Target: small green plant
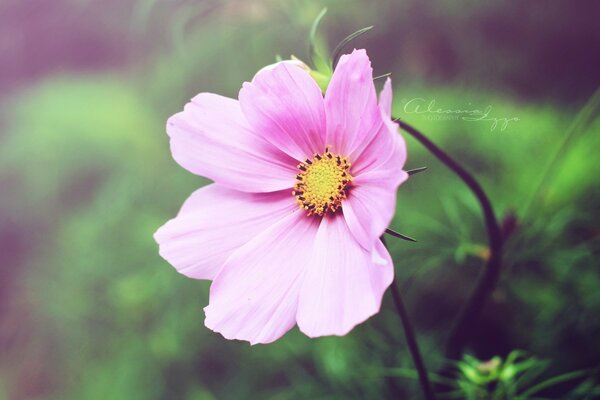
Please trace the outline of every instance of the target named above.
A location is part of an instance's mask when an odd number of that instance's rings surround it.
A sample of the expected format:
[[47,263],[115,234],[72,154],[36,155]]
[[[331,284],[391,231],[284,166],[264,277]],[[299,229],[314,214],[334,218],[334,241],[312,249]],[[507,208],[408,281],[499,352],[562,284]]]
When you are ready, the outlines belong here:
[[462,398],[470,400],[488,399],[501,400],[541,399],[546,398],[537,395],[545,390],[550,391],[553,386],[570,381],[579,380],[583,381],[566,395],[570,399],[590,399],[594,396],[600,394],[600,387],[590,379],[585,379],[592,374],[587,370],[574,371],[558,375],[539,381],[538,378],[546,371],[550,364],[547,360],[543,360],[519,350],[513,350],[503,361],[501,357],[496,356],[485,362],[466,354],[462,360],[456,363],[459,374],[456,380],[456,390],[442,394],[439,398]]

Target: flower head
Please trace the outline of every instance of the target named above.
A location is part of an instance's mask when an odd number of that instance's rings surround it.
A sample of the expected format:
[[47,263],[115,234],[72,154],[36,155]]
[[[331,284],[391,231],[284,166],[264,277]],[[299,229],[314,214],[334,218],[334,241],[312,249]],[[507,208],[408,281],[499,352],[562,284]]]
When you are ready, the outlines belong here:
[[324,95],[306,70],[289,63],[281,63],[259,72],[239,93],[239,101],[208,93],[200,93],[167,123],[173,157],[183,167],[215,182],[194,192],[183,205],[177,217],[169,221],[156,232],[155,237],[160,246],[160,254],[181,273],[192,278],[212,280],[209,303],[205,310],[205,325],[227,338],[246,340],[252,343],[269,343],[279,338],[295,325],[310,337],[346,334],[355,326],[378,312],[384,292],[394,278],[392,261],[380,238],[394,215],[397,187],[409,176],[402,170],[406,157],[406,147],[391,118],[391,81],[387,79],[378,103],[369,58],[364,50],[356,50],[351,54],[342,56]]

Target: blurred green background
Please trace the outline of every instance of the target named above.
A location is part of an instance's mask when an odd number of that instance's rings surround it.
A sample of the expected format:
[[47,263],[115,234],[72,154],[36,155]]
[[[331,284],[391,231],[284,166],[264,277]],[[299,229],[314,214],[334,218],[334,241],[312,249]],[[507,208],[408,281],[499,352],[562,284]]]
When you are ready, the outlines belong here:
[[[387,295],[380,313],[345,336],[310,340],[295,329],[274,344],[250,347],[247,343],[229,341],[203,327],[203,307],[208,303],[208,282],[185,279],[160,258],[151,233],[176,213],[186,196],[207,181],[180,168],[170,156],[164,122],[198,92],[207,91],[235,97],[242,83],[277,56],[306,58],[308,29],[323,6],[330,8],[320,30],[323,46],[331,47],[358,28],[375,24],[375,29],[352,44],[368,50],[377,74],[391,72],[395,89],[395,114],[416,126],[476,174],[491,198],[499,218],[515,227],[507,241],[501,281],[487,305],[467,352],[482,361],[520,349],[546,362],[539,379],[575,370],[600,368],[600,198],[599,194],[600,98],[589,100],[600,84],[600,4],[595,1],[384,1],[350,0],[342,1],[2,0],[0,12],[0,399],[343,399],[420,398],[399,320]],[[486,252],[485,234],[477,203],[461,182],[410,138],[408,168],[428,166],[430,170],[415,176],[399,189],[397,213],[392,227],[419,239],[418,243],[389,240],[398,277],[428,365],[433,372],[442,364],[441,347],[452,323],[482,267]],[[450,115],[409,114],[403,106],[416,97],[446,109],[492,108],[490,116],[519,118],[502,129],[486,121],[465,121]],[[540,398],[594,398],[571,379],[538,392]]]

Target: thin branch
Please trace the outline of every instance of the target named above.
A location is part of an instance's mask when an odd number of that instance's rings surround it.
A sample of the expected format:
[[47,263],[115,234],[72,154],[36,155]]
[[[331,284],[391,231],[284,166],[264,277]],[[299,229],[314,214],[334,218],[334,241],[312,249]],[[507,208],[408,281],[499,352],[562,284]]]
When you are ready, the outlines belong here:
[[490,254],[486,266],[469,298],[460,312],[457,321],[450,334],[445,347],[445,357],[452,359],[458,359],[467,343],[484,306],[499,280],[502,258],[503,238],[490,201],[477,180],[458,163],[438,147],[419,131],[402,120],[395,119],[401,128],[417,140],[450,169],[468,186],[479,202],[483,213],[487,233]]
[[[422,391],[426,400],[435,400],[435,395],[429,380],[429,376],[420,352],[413,327],[403,302],[402,297],[396,283],[395,275],[390,287],[394,304],[401,321],[407,344],[417,372]],[[384,236],[382,235],[380,239],[387,250],[387,244]]]
[[384,232],[394,237],[399,238],[404,240],[413,242],[417,242],[417,240],[411,237],[398,232],[393,230],[389,228],[387,228]]
[[335,69],[345,47],[347,45],[352,41],[360,36],[364,34],[373,28],[373,25],[366,27],[361,29],[349,35],[340,42],[336,47],[333,52],[332,61],[332,70],[336,70]]
[[384,73],[386,74],[379,75],[373,78],[373,81],[377,81],[388,77],[391,76],[391,73]]
[[435,396],[429,380],[427,371],[420,352],[413,328],[406,310],[400,293],[394,279],[391,285],[391,290],[394,303],[395,306],[402,323],[407,343],[409,349],[416,369],[418,374],[419,380],[424,396],[426,400],[435,400]]
[[428,169],[428,167],[427,166],[421,167],[420,167],[405,171],[407,172],[409,176],[411,176],[418,173],[422,172]]

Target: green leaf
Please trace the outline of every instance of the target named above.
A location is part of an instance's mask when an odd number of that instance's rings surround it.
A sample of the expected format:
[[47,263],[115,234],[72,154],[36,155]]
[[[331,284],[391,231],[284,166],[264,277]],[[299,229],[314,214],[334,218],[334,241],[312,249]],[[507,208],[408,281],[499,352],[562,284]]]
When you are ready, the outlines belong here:
[[317,16],[314,21],[309,32],[309,61],[310,65],[313,69],[317,69],[317,61],[322,60],[321,55],[317,52],[316,35],[317,31],[321,21],[327,12],[328,9],[325,6]]
[[519,399],[523,398],[527,398],[536,393],[540,391],[555,385],[575,379],[584,377],[591,372],[587,370],[580,370],[571,372],[570,372],[553,377],[539,383],[533,386],[518,396]]
[[[532,185],[533,190],[523,205],[523,214],[527,214],[535,201],[543,191],[549,192],[546,196],[556,193],[565,192],[564,185],[560,179],[556,180],[557,176],[560,178],[565,168],[561,169],[561,163],[564,164],[565,159],[568,159],[569,150],[573,150],[578,139],[587,134],[594,134],[594,124],[599,124],[600,114],[600,89],[597,89],[585,105],[578,113],[565,134],[563,140],[558,143],[548,163],[543,169],[540,181]],[[578,191],[583,186],[578,182]],[[577,179],[573,179],[569,177],[569,181],[578,181]]]

